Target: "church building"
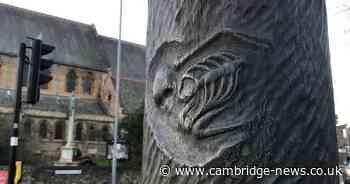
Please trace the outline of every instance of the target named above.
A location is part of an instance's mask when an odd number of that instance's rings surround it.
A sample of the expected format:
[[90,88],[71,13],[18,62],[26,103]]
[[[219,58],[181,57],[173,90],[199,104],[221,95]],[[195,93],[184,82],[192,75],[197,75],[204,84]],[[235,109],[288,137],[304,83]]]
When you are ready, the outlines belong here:
[[[53,80],[47,85],[41,86],[41,95],[40,102],[34,106],[23,104],[20,132],[20,145],[25,158],[31,160],[36,158],[54,160],[59,158],[60,148],[65,144],[67,123],[69,112],[69,104],[72,94],[76,99],[76,108],[74,142],[80,149],[83,155],[104,156],[106,139],[110,138],[112,132],[115,109],[119,111],[124,117],[143,106],[145,77],[145,47],[134,43],[122,41],[121,74],[120,95],[115,101],[115,85],[114,76],[116,69],[118,40],[99,35],[94,25],[90,25],[7,5],[0,3],[0,115],[0,124],[8,124],[0,127],[2,133],[7,129],[1,129],[11,123],[15,100],[15,93],[19,45],[22,41],[30,45],[30,41],[25,37],[36,37],[40,34],[44,43],[55,46],[54,52],[47,56],[63,65],[54,65],[50,70]],[[25,94],[26,88],[23,88]]]

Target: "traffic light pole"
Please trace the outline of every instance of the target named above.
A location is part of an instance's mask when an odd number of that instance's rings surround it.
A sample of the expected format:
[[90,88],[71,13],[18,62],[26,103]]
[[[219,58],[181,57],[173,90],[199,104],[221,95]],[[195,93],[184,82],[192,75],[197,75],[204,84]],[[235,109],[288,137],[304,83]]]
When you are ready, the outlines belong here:
[[20,46],[19,56],[19,60],[17,70],[16,94],[16,99],[14,111],[14,117],[11,129],[10,144],[10,154],[9,165],[8,184],[14,184],[14,180],[16,171],[16,155],[18,144],[18,131],[19,127],[20,115],[22,103],[22,90],[24,74],[24,70],[26,54],[26,45],[22,42]]
[[[27,37],[32,40],[31,53],[30,67],[29,76],[29,81],[27,88],[27,99],[26,103],[34,105],[39,101],[40,95],[40,85],[45,84],[52,80],[52,76],[51,76],[44,71],[48,70],[53,64],[53,61],[48,59],[42,58],[42,56],[49,54],[55,49],[55,47],[47,44],[42,43],[43,40]],[[14,116],[10,134],[10,150],[8,172],[8,184],[14,184],[15,175],[16,171],[16,155],[18,144],[19,127],[20,117],[22,102],[22,91],[24,76],[24,68],[27,63],[27,59],[29,59],[26,55],[26,49],[28,48],[25,43],[21,43],[20,45],[17,72],[16,93],[16,97],[14,111]]]

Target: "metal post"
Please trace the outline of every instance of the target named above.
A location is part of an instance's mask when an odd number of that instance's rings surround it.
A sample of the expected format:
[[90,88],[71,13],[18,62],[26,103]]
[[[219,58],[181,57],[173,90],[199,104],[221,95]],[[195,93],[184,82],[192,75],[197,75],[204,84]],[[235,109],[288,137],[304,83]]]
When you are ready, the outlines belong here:
[[115,91],[116,89],[115,96],[115,107],[114,126],[114,131],[113,149],[112,154],[113,152],[112,172],[112,184],[116,184],[117,182],[117,151],[118,131],[118,125],[119,113],[119,109],[117,106],[117,105],[119,102],[119,95],[120,75],[121,49],[121,45],[122,25],[122,12],[123,2],[124,1],[120,0],[120,6],[119,25],[119,34],[117,59],[117,68],[115,82]]
[[346,139],[347,140],[346,145],[347,143],[346,150],[347,156],[350,156],[350,137],[348,135],[348,130],[349,130],[347,126],[345,129],[345,130],[347,134]]
[[17,69],[17,73],[16,94],[16,99],[14,112],[14,116],[13,123],[11,129],[10,145],[9,168],[8,180],[8,184],[14,184],[14,180],[16,171],[16,154],[18,143],[18,130],[19,126],[20,116],[22,101],[22,93],[23,79],[23,75],[25,63],[26,45],[23,43],[21,43],[19,53],[18,65]]

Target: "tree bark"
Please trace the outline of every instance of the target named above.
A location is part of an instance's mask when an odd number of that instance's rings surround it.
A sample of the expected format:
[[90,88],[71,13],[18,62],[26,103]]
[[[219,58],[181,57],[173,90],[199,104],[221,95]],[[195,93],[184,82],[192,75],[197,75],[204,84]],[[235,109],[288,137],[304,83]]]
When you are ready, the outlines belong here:
[[[146,63],[147,67],[146,102],[144,128],[143,172],[142,184],[217,184],[235,183],[294,184],[298,183],[317,184],[334,184],[338,182],[337,176],[332,175],[312,176],[304,176],[300,174],[296,176],[277,175],[273,173],[259,177],[255,175],[235,175],[229,172],[222,176],[212,174],[179,176],[174,172],[177,167],[199,167],[208,170],[212,168],[287,168],[306,168],[308,172],[311,167],[335,168],[337,164],[337,150],[333,93],[329,56],[326,9],[324,0],[297,0],[291,1],[273,0],[149,0],[149,12]],[[169,174],[159,172],[166,165],[165,170],[170,169]]]

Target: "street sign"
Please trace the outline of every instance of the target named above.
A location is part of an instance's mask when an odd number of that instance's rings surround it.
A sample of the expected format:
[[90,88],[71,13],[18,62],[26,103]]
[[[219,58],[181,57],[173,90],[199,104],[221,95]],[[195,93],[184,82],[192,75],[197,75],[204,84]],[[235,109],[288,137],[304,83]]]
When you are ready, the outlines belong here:
[[82,170],[80,169],[76,169],[78,170],[55,170],[55,174],[58,175],[78,175],[82,174]]
[[128,159],[128,148],[126,144],[121,143],[117,143],[116,145],[116,149],[112,149],[114,148],[114,144],[108,144],[107,147],[107,154],[106,152],[107,159],[113,159],[113,155],[115,155],[117,159],[122,160],[124,160]]
[[116,158],[119,159],[128,159],[128,153],[127,146],[123,144],[118,143],[117,145],[116,152]]

